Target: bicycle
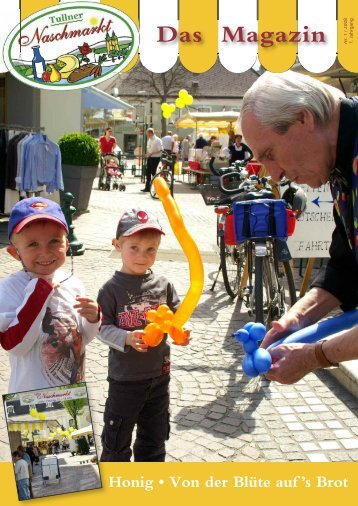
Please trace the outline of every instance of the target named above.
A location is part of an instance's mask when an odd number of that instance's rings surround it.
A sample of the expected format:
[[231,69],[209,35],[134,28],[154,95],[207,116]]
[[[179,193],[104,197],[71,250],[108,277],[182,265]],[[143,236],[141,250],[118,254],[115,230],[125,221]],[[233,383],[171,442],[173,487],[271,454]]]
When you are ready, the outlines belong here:
[[[199,188],[207,205],[214,204],[218,219],[217,233],[220,247],[220,264],[217,276],[211,289],[214,290],[219,275],[222,270],[225,288],[229,296],[234,298],[238,295],[249,309],[249,314],[255,315],[255,321],[267,324],[283,315],[289,305],[293,305],[296,301],[296,294],[290,262],[291,257],[285,241],[281,241],[270,235],[259,237],[250,236],[240,242],[236,241],[233,231],[233,206],[238,202],[258,201],[262,199],[269,199],[268,202],[273,202],[275,196],[269,183],[269,178],[259,178],[255,176],[249,176],[243,163],[240,167],[220,169],[215,169],[212,159],[209,165],[212,172],[219,177],[219,186],[203,185]],[[245,277],[249,283],[244,286]],[[290,181],[282,185],[291,185]]]
[[168,154],[167,152],[163,151],[161,155],[161,167],[159,171],[155,174],[151,180],[150,185],[150,194],[153,199],[157,199],[159,198],[156,193],[154,185],[154,181],[159,177],[164,178],[170,189],[171,194],[173,197],[174,175],[174,162],[173,155]]

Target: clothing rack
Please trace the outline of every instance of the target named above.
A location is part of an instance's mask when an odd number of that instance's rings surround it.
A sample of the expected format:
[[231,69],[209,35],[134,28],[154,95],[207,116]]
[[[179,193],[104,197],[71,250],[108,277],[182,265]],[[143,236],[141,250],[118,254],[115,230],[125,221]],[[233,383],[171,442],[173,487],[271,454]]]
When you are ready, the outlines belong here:
[[11,124],[0,123],[0,129],[5,130],[14,130],[32,132],[40,132],[45,130],[45,128],[43,127],[32,127],[19,125]]

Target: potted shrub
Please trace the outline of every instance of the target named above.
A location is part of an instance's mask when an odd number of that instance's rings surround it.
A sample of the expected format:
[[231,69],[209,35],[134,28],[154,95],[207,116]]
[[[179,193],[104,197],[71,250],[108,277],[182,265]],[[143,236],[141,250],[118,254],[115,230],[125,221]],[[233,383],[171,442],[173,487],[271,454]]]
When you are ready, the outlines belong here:
[[73,205],[79,211],[83,211],[87,209],[94,179],[96,175],[100,158],[100,153],[98,143],[93,137],[83,133],[70,133],[62,136],[58,142],[61,151],[64,186],[64,192],[69,192],[73,194],[74,198]]

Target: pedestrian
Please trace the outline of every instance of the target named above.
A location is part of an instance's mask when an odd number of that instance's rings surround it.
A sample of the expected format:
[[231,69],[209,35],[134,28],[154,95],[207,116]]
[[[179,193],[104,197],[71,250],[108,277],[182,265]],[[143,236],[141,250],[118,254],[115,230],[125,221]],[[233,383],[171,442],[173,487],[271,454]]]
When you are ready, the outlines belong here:
[[147,160],[146,169],[146,179],[145,188],[140,191],[145,192],[150,192],[150,183],[152,178],[155,174],[159,163],[163,147],[162,146],[162,142],[160,138],[156,136],[153,128],[148,128],[146,133],[147,137],[147,151],[146,156]]
[[[334,202],[334,213],[335,228],[330,249],[330,258],[326,267],[313,282],[310,290],[277,322],[273,322],[272,328],[266,335],[263,343],[265,347],[294,331],[314,323],[339,306],[345,311],[355,308],[358,302],[358,97],[346,99],[341,92],[311,77],[290,71],[280,74],[264,73],[245,94],[241,114],[241,124],[243,133],[259,162],[263,163],[275,182],[285,177],[296,183],[306,184],[316,189],[329,181]],[[315,369],[358,358],[358,325],[329,340],[311,344],[294,344],[277,346],[270,352],[273,358],[273,364],[266,378],[284,383],[293,383]]]
[[230,156],[230,160],[229,161],[230,165],[237,161],[247,161],[252,160],[253,154],[250,148],[246,144],[242,142],[242,135],[238,134],[235,137],[235,142],[228,146],[227,150]]
[[108,154],[113,154],[117,145],[117,143],[116,139],[112,134],[112,129],[113,128],[109,127],[105,129],[105,134],[99,138],[99,143],[100,147],[101,155],[104,156]]
[[189,135],[183,139],[181,149],[181,156],[182,162],[183,164],[187,164],[189,157],[189,151],[192,146],[191,136]]
[[8,227],[8,236],[11,244],[6,248],[9,254],[21,263],[22,269],[2,280],[0,284],[0,342],[3,348],[9,352],[11,371],[8,392],[18,392],[74,383],[84,380],[84,365],[85,347],[97,334],[100,324],[99,308],[97,302],[93,299],[86,297],[82,283],[71,274],[69,275],[60,269],[65,262],[69,245],[67,237],[68,228],[62,211],[58,203],[39,197],[20,200],[13,208],[10,215]]
[[[103,319],[100,335],[101,341],[110,346],[108,376],[109,390],[104,413],[104,428],[102,434],[103,451],[101,461],[129,462],[132,454],[131,446],[132,434],[136,424],[137,428],[133,451],[135,461],[160,462],[165,461],[165,443],[169,436],[169,409],[170,349],[166,336],[157,347],[148,347],[143,340],[143,330],[147,323],[146,312],[151,309],[155,309],[161,304],[167,304],[174,313],[179,305],[179,300],[173,284],[164,276],[156,274],[151,269],[155,262],[163,230],[157,218],[140,209],[130,209],[123,214],[119,221],[115,238],[112,242],[122,259],[122,266],[100,290],[98,300],[103,312]],[[187,339],[184,345],[188,344],[190,331],[187,331]]]
[[196,141],[195,145],[195,149],[202,149],[209,144],[207,142],[204,138],[202,134],[199,134],[199,136],[197,140]]
[[37,465],[39,464],[40,450],[38,446],[36,445],[34,445],[33,448],[34,459],[35,465]]
[[77,444],[76,440],[71,437],[71,439],[69,441],[69,449],[71,453],[72,457],[76,454],[78,450],[77,448]]
[[30,498],[33,498],[32,482],[33,470],[31,458],[29,454],[21,444],[19,447],[18,445],[17,451],[19,455],[26,463],[28,467],[28,476],[29,482],[28,484],[29,488]]
[[21,456],[18,451],[13,451],[12,455],[14,463],[15,476],[18,493],[19,500],[26,500],[30,499],[29,476],[29,470],[27,462]]
[[172,131],[168,131],[166,135],[161,139],[162,143],[162,148],[167,154],[171,154],[173,152],[174,142]]

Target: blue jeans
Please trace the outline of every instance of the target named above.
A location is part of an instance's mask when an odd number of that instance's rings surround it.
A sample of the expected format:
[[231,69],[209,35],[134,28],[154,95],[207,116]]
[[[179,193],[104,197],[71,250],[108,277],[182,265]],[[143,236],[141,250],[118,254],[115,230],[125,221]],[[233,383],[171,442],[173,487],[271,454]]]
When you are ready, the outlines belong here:
[[22,479],[17,481],[17,486],[18,490],[19,500],[25,500],[30,499],[29,480],[30,479]]

